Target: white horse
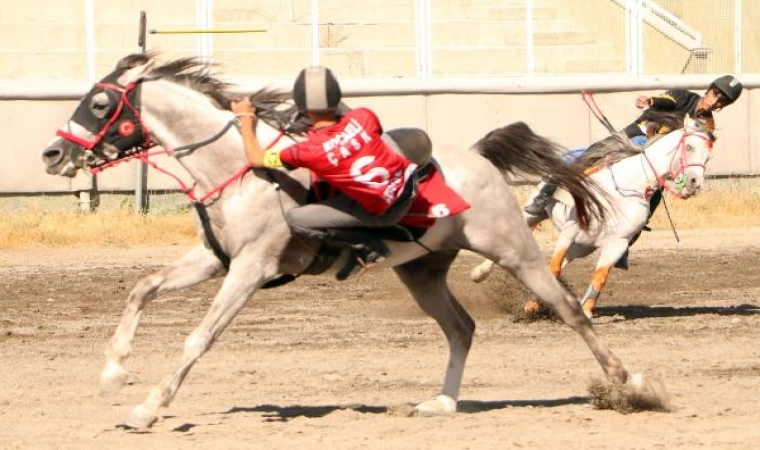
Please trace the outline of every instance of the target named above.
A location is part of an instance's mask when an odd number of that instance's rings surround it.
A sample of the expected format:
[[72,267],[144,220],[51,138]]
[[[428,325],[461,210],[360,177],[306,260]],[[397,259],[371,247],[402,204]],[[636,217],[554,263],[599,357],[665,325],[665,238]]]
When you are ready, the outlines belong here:
[[[590,178],[603,188],[607,195],[600,199],[605,205],[607,218],[604,222],[594,221],[586,231],[578,225],[573,204],[559,191],[546,207],[547,215],[560,233],[555,244],[548,268],[556,278],[560,277],[562,268],[574,259],[584,257],[599,248],[600,253],[591,281],[581,301],[584,313],[590,318],[608,278],[610,270],[624,254],[634,239],[641,233],[649,218],[649,197],[657,190],[662,188],[679,198],[685,199],[697,194],[704,185],[706,164],[710,158],[715,136],[699,122],[690,123],[685,127],[649,142],[643,151],[638,151],[623,137],[614,136],[610,143],[619,149],[627,147],[630,155],[611,164],[600,164],[589,170]],[[493,262],[486,260],[471,271],[471,278],[477,282],[485,280],[493,267]],[[532,227],[544,219],[524,213],[526,223]],[[534,301],[529,301],[525,306],[526,312],[535,312],[542,306]]]
[[[139,281],[129,295],[125,312],[105,352],[106,360],[100,379],[101,392],[117,391],[129,378],[123,366],[145,307],[158,294],[190,286],[223,275],[223,284],[198,327],[187,337],[179,364],[130,413],[124,425],[144,429],[156,422],[160,408],[168,406],[194,363],[208,350],[257,289],[282,279],[281,274],[302,274],[314,261],[320,244],[292,236],[282,212],[306,201],[309,175],[306,171],[247,170],[241,136],[231,124],[235,124],[225,84],[210,75],[207,68],[193,59],[180,59],[159,66],[151,56],[131,55],[120,60],[115,71],[96,84],[42,155],[48,173],[72,177],[77,170],[103,166],[134,154],[146,155],[145,149],[159,143],[175,157],[196,183],[200,198],[195,204],[200,221],[199,233],[204,242],[175,263]],[[450,184],[472,207],[462,214],[441,218],[416,242],[387,242],[393,253],[377,268],[392,266],[421,309],[437,321],[449,343],[449,360],[440,394],[417,405],[418,411],[455,413],[463,372],[476,324],[447,287],[447,273],[460,248],[475,251],[510,271],[582,337],[610,381],[630,386],[632,391],[648,390],[652,385],[640,376],[632,376],[617,357],[599,339],[574,296],[562,288],[543,263],[539,248],[521,217],[520,208],[503,174],[514,171],[542,176],[552,173],[578,200],[579,215],[591,220],[595,202],[581,175],[567,167],[546,140],[532,133],[523,123],[492,131],[470,150],[437,147],[434,154]],[[257,135],[262,143],[272,143],[274,148],[288,145],[293,141],[265,119],[258,122]],[[281,118],[262,103],[267,91],[252,96],[262,115]],[[349,255],[343,254],[334,266],[340,267]]]

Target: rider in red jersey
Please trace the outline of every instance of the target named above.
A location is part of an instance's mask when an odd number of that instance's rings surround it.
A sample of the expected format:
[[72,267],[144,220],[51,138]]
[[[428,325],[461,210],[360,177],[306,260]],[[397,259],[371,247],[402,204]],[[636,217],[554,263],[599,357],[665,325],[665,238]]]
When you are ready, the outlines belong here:
[[386,257],[389,251],[380,239],[367,232],[366,228],[393,226],[407,213],[414,193],[416,165],[387,145],[381,138],[383,129],[376,115],[370,109],[360,108],[341,113],[338,108],[342,93],[336,78],[328,68],[310,67],[301,71],[296,80],[293,91],[294,101],[301,111],[308,115],[313,125],[303,142],[296,143],[280,151],[272,150],[264,151],[254,133],[256,122],[255,111],[248,98],[232,103],[232,109],[239,118],[247,157],[251,167],[264,167],[307,168],[341,193],[336,196],[319,202],[296,207],[286,213],[286,220],[294,233],[323,240],[328,244],[352,247],[363,265],[378,262]]

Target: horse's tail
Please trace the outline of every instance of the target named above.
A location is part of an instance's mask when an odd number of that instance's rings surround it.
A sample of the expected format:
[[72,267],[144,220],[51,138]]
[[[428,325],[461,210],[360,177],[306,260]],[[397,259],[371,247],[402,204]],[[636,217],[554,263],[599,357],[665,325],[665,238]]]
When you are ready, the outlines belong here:
[[520,173],[545,178],[567,190],[574,197],[579,227],[587,230],[592,217],[604,221],[604,209],[599,199],[594,193],[599,191],[596,185],[583,174],[580,168],[563,160],[560,153],[562,148],[553,142],[536,134],[523,122],[518,122],[493,130],[477,142],[473,148],[490,161],[501,171],[513,174]]

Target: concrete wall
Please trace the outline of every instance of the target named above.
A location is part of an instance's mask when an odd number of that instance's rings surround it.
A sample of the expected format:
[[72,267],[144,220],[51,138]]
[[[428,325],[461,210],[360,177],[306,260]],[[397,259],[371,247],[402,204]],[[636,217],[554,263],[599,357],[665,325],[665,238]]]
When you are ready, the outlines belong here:
[[[451,94],[354,97],[347,98],[348,103],[355,106],[364,105],[375,109],[386,128],[416,126],[427,130],[435,143],[456,145],[464,151],[488,131],[518,120],[525,121],[537,132],[569,148],[584,146],[605,136],[608,132],[593,118],[577,92],[552,94]],[[76,105],[75,101],[18,101],[0,101],[0,123],[4,132],[0,152],[0,193],[17,193],[60,192],[89,189],[92,181],[86,176],[71,180],[46,174],[40,158],[42,150],[54,136],[55,130],[69,118]],[[760,89],[746,89],[739,102],[716,115],[719,139],[708,169],[711,175],[743,174],[760,175],[760,133],[756,119],[760,114]],[[639,111],[632,105],[636,96],[644,92],[623,92],[599,93],[595,97],[599,106],[615,126],[621,128],[635,118]],[[98,189],[103,190],[132,190],[135,182],[135,163],[128,163],[98,175]],[[175,181],[152,170],[149,176],[149,189],[176,189]],[[175,162],[168,161],[166,166],[178,174],[185,175]]]

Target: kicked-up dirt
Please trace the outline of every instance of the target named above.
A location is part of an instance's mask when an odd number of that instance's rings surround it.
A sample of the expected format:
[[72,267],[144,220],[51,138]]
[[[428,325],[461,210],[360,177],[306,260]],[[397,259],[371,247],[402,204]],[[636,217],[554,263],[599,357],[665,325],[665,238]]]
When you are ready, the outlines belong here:
[[[99,397],[97,383],[106,345],[120,317],[128,293],[138,279],[186,251],[187,247],[147,248],[30,249],[0,251],[0,448],[387,448],[391,449],[572,448],[626,449],[655,448],[759,448],[760,433],[760,230],[754,229],[681,231],[682,242],[677,245],[667,230],[647,234],[633,247],[630,270],[613,272],[594,319],[596,330],[631,370],[660,380],[669,391],[674,411],[625,414],[592,407],[586,386],[603,375],[582,340],[566,327],[555,322],[515,323],[514,312],[526,296],[509,276],[497,270],[485,284],[473,284],[467,277],[479,258],[462,253],[450,274],[451,287],[478,324],[463,383],[458,414],[428,418],[410,415],[411,405],[438,394],[448,357],[445,339],[435,323],[420,312],[391,271],[374,273],[340,284],[328,278],[304,278],[279,289],[259,292],[191,372],[172,405],[148,433],[131,433],[114,427],[178,361],[185,336],[199,323],[219,285],[218,281],[159,297],[148,306],[127,365],[133,379],[119,395]],[[589,281],[592,260],[571,263],[565,274],[579,294]]]

